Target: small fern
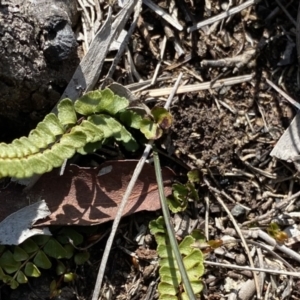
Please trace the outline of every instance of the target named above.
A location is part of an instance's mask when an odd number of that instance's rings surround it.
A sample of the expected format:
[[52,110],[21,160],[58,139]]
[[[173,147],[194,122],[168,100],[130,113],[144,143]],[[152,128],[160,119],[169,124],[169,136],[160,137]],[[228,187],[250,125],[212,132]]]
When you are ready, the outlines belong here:
[[[157,251],[160,258],[159,264],[160,266],[159,272],[160,278],[160,282],[158,286],[159,298],[161,300],[176,300],[180,299],[184,300],[188,300],[188,297],[185,291],[181,292],[184,288],[182,282],[181,277],[167,234],[163,217],[159,217],[157,220],[151,221],[149,225],[150,231],[155,237],[157,244]],[[201,251],[192,247],[196,239],[191,235],[184,238],[179,245],[180,252],[183,258],[183,262],[187,272],[188,277],[192,285],[193,291],[196,295],[202,291],[203,285],[201,281],[201,277],[204,273],[204,267],[203,263],[204,259]]]
[[74,105],[70,99],[63,99],[58,105],[58,115],[51,113],[46,116],[43,121],[38,124],[36,128],[29,133],[28,137],[23,137],[16,139],[10,144],[0,143],[0,178],[5,177],[26,178],[36,174],[42,174],[51,171],[53,168],[61,166],[65,160],[70,158],[77,152],[85,154],[98,148],[111,138],[123,144],[127,150],[133,151],[137,149],[138,145],[136,141],[129,131],[120,123],[117,118],[122,119],[122,113],[125,113],[129,103],[127,99],[114,95],[112,91],[106,89],[102,91],[93,91],[86,94],[77,100]]
[[[21,284],[27,283],[30,277],[38,277],[42,275],[40,269],[50,269],[55,261],[56,265],[56,272],[57,276],[63,276],[63,280],[67,282],[73,273],[68,272],[67,268],[61,260],[64,259],[69,259],[73,258],[76,265],[84,264],[89,258],[89,254],[87,251],[79,252],[73,247],[79,245],[83,242],[83,235],[71,228],[64,228],[56,234],[56,238],[48,236],[35,236],[28,239],[18,246],[8,246],[0,245],[0,278],[5,284],[9,285],[12,289],[16,289]],[[53,292],[57,292],[57,289],[52,288]],[[71,245],[69,241],[69,238],[73,241]]]

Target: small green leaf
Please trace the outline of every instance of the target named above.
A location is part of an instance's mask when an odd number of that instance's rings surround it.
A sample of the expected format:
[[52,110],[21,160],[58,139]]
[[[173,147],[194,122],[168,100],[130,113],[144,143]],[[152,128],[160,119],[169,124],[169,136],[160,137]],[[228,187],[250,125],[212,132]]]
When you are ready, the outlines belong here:
[[152,116],[154,117],[155,123],[157,123],[160,127],[161,129],[165,130],[171,127],[172,123],[172,117],[168,110],[164,109],[166,108],[158,107],[154,107],[151,111]]
[[173,295],[164,294],[159,296],[159,300],[178,300],[178,297]]
[[77,276],[75,273],[69,272],[71,273],[68,273],[64,274],[64,282],[72,282],[76,280]]
[[61,157],[61,152],[58,151],[60,150],[56,148],[60,146],[55,145],[55,146],[52,147],[52,149],[47,149],[43,152],[43,156],[46,161],[50,161],[53,167],[60,167],[63,163],[65,159],[64,157]]
[[46,140],[44,139],[43,134],[42,132],[36,129],[34,129],[29,133],[28,138],[29,142],[35,145],[40,149],[46,148],[48,145]]
[[40,246],[44,246],[49,240],[51,237],[47,235],[37,235],[33,237],[32,236],[33,241],[37,243],[36,244]]
[[98,90],[94,90],[96,91],[91,91],[87,93],[81,97],[77,100],[76,100],[74,105],[76,112],[82,115],[87,116],[93,114],[97,112],[97,107],[100,101],[101,97],[101,92]]
[[101,148],[103,143],[103,141],[97,141],[99,142],[89,143],[87,144],[83,147],[77,150],[77,153],[84,155],[89,154],[87,153],[92,153]]
[[186,236],[181,242],[179,245],[179,247],[180,253],[185,255],[185,256],[190,254],[193,250],[194,249],[190,246],[195,242],[195,239],[191,236]]
[[58,259],[65,258],[67,253],[63,246],[57,241],[53,238],[51,238],[44,247],[43,249],[46,254],[51,257]]
[[51,261],[49,259],[45,253],[41,250],[39,250],[34,258],[34,260],[33,261],[36,266],[43,269],[50,269],[52,265]]
[[148,140],[154,140],[158,139],[162,136],[163,132],[161,128],[158,125],[148,118],[145,118],[141,121],[140,130],[145,136]]
[[149,227],[151,234],[156,235],[158,233],[163,233],[163,235],[166,231],[165,222],[162,216],[161,215],[158,219],[150,221],[149,226]]
[[75,111],[72,100],[71,100],[67,98],[62,100],[58,103],[57,109],[58,107],[58,117],[60,124],[65,125],[72,125],[76,124],[77,120],[76,112]]
[[36,130],[43,136],[44,142],[48,145],[52,144],[56,139],[55,135],[54,135],[48,127],[45,121],[38,123]]
[[52,280],[50,284],[50,289],[49,287],[50,291],[51,292],[57,290],[58,287],[57,284],[56,280]]
[[56,270],[56,274],[59,276],[65,273],[66,271],[66,266],[59,260],[57,260]]
[[19,284],[16,280],[12,279],[8,284],[10,285],[11,289],[15,289],[18,288]]
[[4,275],[2,279],[2,280],[5,284],[9,284],[13,279],[14,278],[8,275]]
[[181,282],[181,275],[177,267],[170,267],[170,264],[167,264],[160,267],[159,273],[161,278],[161,282],[164,282],[174,286],[174,287],[178,287]]
[[103,140],[104,136],[102,129],[94,124],[86,120],[84,120],[81,124],[81,126],[83,129],[87,137],[87,141],[88,143],[92,143]]
[[158,244],[157,249],[158,254],[160,257],[161,258],[166,258],[171,256],[172,257],[174,256],[171,245],[162,244]]
[[167,197],[167,203],[169,207],[170,210],[174,213],[176,213],[181,212],[186,210],[188,203],[187,199],[182,199],[180,202],[179,199],[171,195],[172,196]]
[[68,244],[64,245],[64,248],[66,252],[66,254],[65,258],[68,259],[69,259],[73,256],[74,252],[74,248],[71,244]]
[[206,238],[203,232],[204,231],[202,231],[199,229],[195,229],[191,232],[191,236],[197,241],[204,242],[206,242]]
[[[202,252],[198,249],[194,249],[190,254],[183,258],[183,260],[186,270],[188,270],[192,268],[196,265],[201,263],[202,265],[203,261],[203,256]],[[200,277],[202,275],[201,273]]]
[[19,246],[23,249],[29,254],[34,252],[38,250],[38,245],[30,238],[26,240]]
[[27,259],[28,259],[29,256],[27,252],[20,247],[15,245],[14,250],[13,256],[15,261],[23,261]]
[[118,141],[122,143],[126,149],[130,151],[134,151],[138,149],[138,145],[135,139],[134,138],[119,122],[109,115],[100,114],[98,115],[94,115],[89,117],[88,120],[89,121],[97,126],[99,126],[102,131],[103,131],[104,137],[105,138],[113,137]]
[[[76,150],[73,146],[69,145],[64,145],[60,143],[57,143],[53,145],[51,151],[55,156],[59,156],[63,161],[70,158],[75,154]],[[55,162],[55,163],[59,163],[59,162],[58,158]],[[50,157],[51,159],[51,156]]]
[[171,196],[167,198],[168,205],[170,209],[173,213],[177,213],[178,212],[183,211],[187,208],[188,202],[188,194],[189,190],[188,189],[185,185],[178,183],[174,184],[173,183],[172,188],[173,192]]
[[44,159],[42,154],[41,153],[37,153],[36,155],[30,156],[26,159],[28,165],[31,166],[35,174],[43,174],[50,171],[52,168],[52,166]]
[[[160,282],[158,286],[158,289],[159,293],[163,295],[174,296],[178,293],[178,287],[176,287],[171,284],[166,283],[164,282]],[[167,299],[172,299],[171,297],[169,298],[164,298]],[[176,298],[173,298],[177,300],[178,300],[177,296]]]
[[0,266],[0,280],[2,280],[5,275],[5,274],[2,268]]
[[21,266],[21,262],[17,261],[14,260],[14,257],[11,251],[10,250],[6,250],[1,256],[0,259],[0,267],[2,267],[5,272],[9,274],[15,273],[19,268]]
[[46,115],[43,122],[44,122],[48,129],[54,136],[58,136],[64,134],[65,130],[64,129],[59,121],[58,117],[55,114],[51,113],[47,115]]
[[195,188],[194,184],[189,182],[187,184],[186,182],[186,187],[187,187],[189,191],[188,195],[189,194],[188,196],[189,198],[195,200],[193,201],[198,201],[200,200],[199,197],[197,190]]
[[203,290],[204,286],[202,282],[198,280],[195,281],[191,280],[191,284],[194,292],[196,294],[198,294]]
[[63,135],[61,139],[60,140],[60,144],[62,145],[74,147],[74,149],[82,147],[86,144],[86,140],[87,138],[85,133],[81,130],[79,126],[75,126],[77,127],[73,127],[70,133]]
[[39,270],[32,262],[28,262],[25,266],[25,267],[24,271],[26,276],[31,277],[39,277],[41,274]]
[[105,112],[111,114],[109,115],[114,115],[120,111],[128,107],[129,103],[129,102],[126,98],[115,95],[113,93],[110,89],[107,88],[101,91],[101,99],[97,107],[97,112],[102,113],[100,112]]
[[87,252],[82,252],[75,254],[74,259],[76,265],[81,265],[85,263],[90,257],[90,253],[86,251]]
[[187,174],[188,180],[193,183],[199,183],[200,181],[200,174],[198,169],[196,169],[189,171]]
[[59,231],[59,236],[58,234],[57,239],[61,244],[65,244],[69,243],[69,239],[71,239],[73,244],[76,246],[77,246],[83,242],[83,236],[75,230],[69,227],[64,227],[63,229]]
[[28,279],[25,275],[21,270],[19,270],[17,276],[16,280],[17,280],[18,283],[23,284],[27,283],[28,281]]
[[137,129],[140,129],[141,126],[142,116],[135,112],[129,109],[120,113],[119,118],[122,123],[123,124],[129,127]]
[[35,145],[26,137],[22,137],[19,139],[22,145],[23,149],[27,149],[25,151],[25,153],[29,153],[26,155],[33,154],[39,152],[40,149]]

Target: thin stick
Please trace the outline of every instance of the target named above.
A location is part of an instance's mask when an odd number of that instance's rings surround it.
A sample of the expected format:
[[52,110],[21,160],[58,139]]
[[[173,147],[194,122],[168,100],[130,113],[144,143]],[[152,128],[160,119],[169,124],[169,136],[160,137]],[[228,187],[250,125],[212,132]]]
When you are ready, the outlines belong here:
[[275,0],[277,4],[282,10],[286,15],[288,18],[292,23],[295,27],[297,27],[297,23],[293,18],[282,4],[282,3],[279,2],[281,1]]
[[187,29],[188,33],[192,32],[205,26],[216,22],[226,18],[243,10],[254,4],[258,3],[261,0],[248,0],[240,5],[226,11],[218,15],[201,22],[197,23],[197,24],[192,26]]
[[251,271],[256,272],[263,272],[273,274],[285,275],[290,276],[299,277],[300,279],[300,272],[294,272],[275,270],[267,269],[255,268],[242,266],[236,265],[219,263],[210,261],[204,260],[204,263],[208,265],[216,266],[234,269]]
[[[181,86],[177,91],[176,93],[179,94],[191,92],[198,92],[196,91],[218,88],[225,86],[228,86],[245,82],[249,81],[253,79],[253,74],[248,74],[250,75],[245,75],[218,80],[214,83],[210,82],[206,82],[197,84]],[[158,89],[152,89],[144,91],[144,93],[148,93],[149,96],[153,97],[157,97],[161,96],[168,95],[171,93],[172,88],[162,88]]]
[[108,259],[114,238],[118,228],[118,226],[122,217],[123,211],[127,203],[129,197],[134,187],[138,177],[152,148],[152,143],[149,143],[146,147],[143,154],[136,167],[120,204],[112,226],[112,230],[108,239],[106,245],[102,258],[100,266],[97,277],[97,279],[92,298],[92,300],[98,300],[103,279]]
[[168,37],[164,36],[161,46],[160,59],[157,65],[156,66],[153,77],[151,83],[151,85],[154,85],[156,82],[159,70],[160,70],[161,66],[165,51],[166,48],[167,38]]
[[183,29],[183,26],[169,14],[153,2],[150,0],[143,0],[143,3],[151,9],[157,14],[174,27],[180,31],[184,30]]
[[266,78],[267,83],[280,94],[289,102],[293,105],[298,109],[300,109],[300,104],[292,98],[286,93],[282,90],[276,85],[271,81],[267,79]]

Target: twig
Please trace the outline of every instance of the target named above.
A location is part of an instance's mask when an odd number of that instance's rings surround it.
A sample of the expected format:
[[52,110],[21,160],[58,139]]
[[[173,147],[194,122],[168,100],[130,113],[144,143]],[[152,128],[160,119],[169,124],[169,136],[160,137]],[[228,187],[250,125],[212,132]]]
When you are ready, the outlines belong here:
[[204,260],[204,264],[215,266],[223,267],[228,268],[242,270],[246,270],[256,272],[263,272],[273,274],[285,275],[290,276],[299,277],[300,279],[300,272],[294,272],[275,270],[267,269],[255,268],[242,266],[229,264],[226,264]]
[[275,0],[277,4],[282,10],[286,15],[288,18],[292,23],[295,27],[297,27],[297,23],[289,13],[279,0]]
[[[219,88],[224,86],[228,86],[245,82],[249,81],[253,79],[253,75],[251,73],[250,75],[246,75],[229,78],[217,80],[215,83],[207,82],[192,85],[188,85],[179,87],[176,93],[179,94],[191,92],[196,92],[202,90],[206,90],[210,88]],[[153,97],[157,97],[166,95],[170,94],[172,88],[161,88],[159,89],[152,89],[144,91],[144,93],[148,93],[149,96]]]
[[157,14],[174,27],[180,31],[184,30],[183,29],[183,26],[176,20],[174,18],[161,8],[150,0],[143,0],[143,3],[151,9]]
[[[135,92],[139,89],[149,85],[150,87],[152,79],[148,79],[150,80],[146,80],[139,82],[134,83],[124,86],[128,89],[133,92]],[[162,81],[166,82],[168,80],[174,80],[173,76],[165,76],[157,78],[156,82],[162,82]]]
[[187,30],[189,33],[201,28],[207,25],[211,24],[228,17],[241,11],[254,4],[258,3],[261,0],[248,0],[240,5],[226,11],[218,15],[201,22],[197,23],[197,24],[190,27]]
[[296,252],[284,245],[281,245],[277,243],[275,239],[274,239],[265,232],[261,230],[258,230],[258,236],[266,242],[282,252],[286,254],[290,257],[298,262],[300,262],[300,255]]
[[161,46],[160,59],[157,64],[155,69],[153,77],[151,83],[151,85],[154,85],[156,82],[158,74],[159,71],[161,66],[162,60],[164,56],[165,51],[167,42],[167,38],[168,37],[164,36]]
[[[267,83],[280,94],[289,102],[293,105],[298,109],[300,109],[300,104],[292,98],[286,93],[282,90],[276,85],[271,81],[268,79],[266,79]],[[299,6],[300,8],[300,3]]]
[[128,47],[127,45],[126,47],[126,52],[128,61],[130,65],[131,71],[133,75],[136,79],[138,81],[143,81],[142,77],[140,75],[136,69],[131,53],[129,48]]

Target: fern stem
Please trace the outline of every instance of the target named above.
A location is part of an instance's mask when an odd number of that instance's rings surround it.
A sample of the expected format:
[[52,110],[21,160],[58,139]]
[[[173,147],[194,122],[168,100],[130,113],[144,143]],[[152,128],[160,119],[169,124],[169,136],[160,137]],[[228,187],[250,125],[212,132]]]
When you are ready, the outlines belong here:
[[155,171],[159,192],[162,210],[168,235],[172,249],[178,265],[185,288],[186,293],[187,293],[190,300],[194,300],[196,299],[190,282],[185,268],[183,262],[176,239],[174,230],[171,224],[171,219],[164,191],[163,183],[161,173],[160,161],[159,160],[158,154],[153,148],[153,155],[154,161]]

